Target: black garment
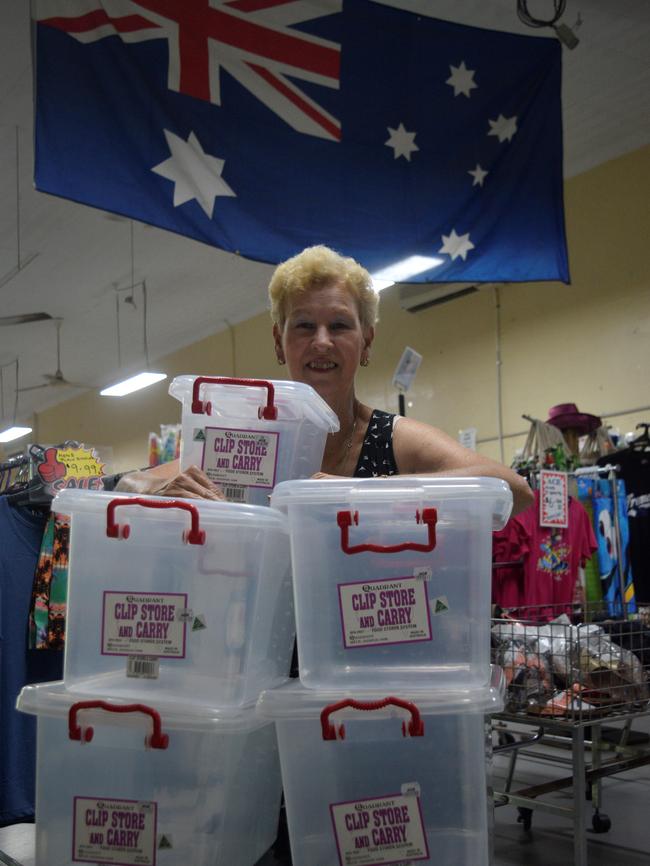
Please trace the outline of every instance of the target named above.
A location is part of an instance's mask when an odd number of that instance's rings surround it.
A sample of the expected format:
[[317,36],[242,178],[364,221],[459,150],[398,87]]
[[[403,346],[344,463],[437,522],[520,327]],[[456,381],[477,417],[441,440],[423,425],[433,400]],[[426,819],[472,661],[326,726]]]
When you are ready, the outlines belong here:
[[625,483],[627,498],[627,507],[630,536],[630,559],[637,603],[650,603],[650,452],[632,447],[601,457],[597,463],[604,465],[608,463],[618,464],[620,468],[619,476]]
[[373,410],[368,426],[354,473],[354,477],[368,477],[389,476],[399,474],[393,450],[393,428],[395,415],[378,410]]

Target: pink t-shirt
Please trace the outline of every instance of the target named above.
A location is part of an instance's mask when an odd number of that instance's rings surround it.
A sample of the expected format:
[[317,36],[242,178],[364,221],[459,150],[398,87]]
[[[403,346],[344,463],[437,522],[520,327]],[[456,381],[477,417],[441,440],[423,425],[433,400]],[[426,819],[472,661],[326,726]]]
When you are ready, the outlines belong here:
[[524,557],[524,577],[521,605],[532,606],[525,614],[529,618],[544,622],[564,613],[570,614],[579,567],[584,566],[597,547],[596,541],[587,512],[577,499],[570,496],[568,528],[548,528],[539,526],[539,491],[535,491],[535,504],[512,519],[521,526],[528,540],[528,550]]
[[[493,547],[492,560],[493,564],[492,581],[492,602],[505,609],[512,610],[520,607],[523,591],[524,557],[528,550],[528,543],[525,531],[522,525],[510,519],[504,528],[493,533]],[[510,563],[507,565],[497,565],[500,563]]]

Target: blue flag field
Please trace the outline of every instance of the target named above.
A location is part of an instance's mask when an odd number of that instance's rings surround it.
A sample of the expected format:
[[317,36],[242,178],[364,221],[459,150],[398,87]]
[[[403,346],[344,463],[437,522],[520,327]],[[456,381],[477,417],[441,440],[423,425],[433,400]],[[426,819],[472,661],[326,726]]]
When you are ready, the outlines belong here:
[[313,243],[325,243],[356,258],[374,273],[410,255],[433,257],[435,266],[411,279],[416,282],[569,280],[563,209],[561,86],[561,47],[556,39],[500,33],[446,22],[361,0],[33,0],[36,40],[36,189],[124,215],[260,261],[275,263]]

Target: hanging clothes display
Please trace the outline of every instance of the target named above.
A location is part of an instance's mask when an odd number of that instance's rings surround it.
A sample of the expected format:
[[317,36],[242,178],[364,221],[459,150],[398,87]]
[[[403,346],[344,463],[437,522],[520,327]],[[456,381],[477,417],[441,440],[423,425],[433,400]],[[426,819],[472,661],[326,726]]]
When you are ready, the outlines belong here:
[[70,524],[68,517],[52,513],[47,520],[33,582],[32,597],[29,618],[29,648],[34,649],[64,649],[65,631]]
[[629,529],[629,553],[638,604],[650,603],[650,441],[647,445],[640,439],[629,448],[610,454],[609,459],[620,467],[618,472],[625,483],[627,498],[627,513]]
[[[588,600],[600,601],[611,616],[620,616],[624,613],[621,601],[622,593],[627,612],[636,612],[635,585],[629,554],[629,529],[625,482],[621,479],[616,480],[616,497],[613,496],[613,481],[608,478],[597,478],[581,477],[577,479],[579,499],[593,514],[592,522],[596,536],[598,546],[595,559],[598,567],[600,597],[593,599],[588,595]],[[615,498],[617,503],[617,515],[613,514]]]
[[0,497],[0,826],[32,819],[34,814],[35,738],[35,720],[15,710],[16,699],[22,687],[26,684],[58,679],[62,677],[63,653],[54,651],[35,651],[27,649],[28,618],[33,580],[47,516],[22,507],[10,505],[7,496]]
[[493,542],[492,603],[497,605],[503,610],[514,610],[520,607],[523,594],[524,570],[524,555],[529,552],[527,537],[522,525],[514,520],[509,520],[503,529],[493,533]]
[[569,497],[568,524],[567,528],[552,528],[539,526],[540,492],[535,490],[535,503],[512,520],[522,527],[526,538],[527,550],[523,553],[524,568],[521,604],[531,618],[540,621],[546,621],[554,618],[563,612],[571,614],[579,568],[583,567],[598,546],[586,511],[577,499]]

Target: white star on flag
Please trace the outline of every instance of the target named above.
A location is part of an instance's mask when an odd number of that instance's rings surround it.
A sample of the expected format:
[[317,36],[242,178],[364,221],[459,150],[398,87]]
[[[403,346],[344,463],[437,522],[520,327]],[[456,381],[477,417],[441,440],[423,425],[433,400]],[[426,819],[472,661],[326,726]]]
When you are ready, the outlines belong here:
[[490,173],[485,170],[477,163],[474,170],[469,170],[468,172],[473,178],[473,182],[472,186],[480,185],[482,188],[485,177]]
[[491,127],[490,131],[487,136],[497,136],[500,143],[506,140],[510,141],[517,131],[517,116],[507,118],[500,114],[496,121],[488,120]]
[[187,141],[165,129],[164,134],[171,153],[170,157],[150,170],[174,182],[174,208],[195,198],[210,220],[213,214],[215,198],[219,196],[237,196],[221,176],[225,161],[204,152],[194,132],[189,133]]
[[450,64],[451,76],[444,82],[453,87],[455,96],[462,94],[469,98],[471,90],[478,87],[473,79],[475,71],[466,68],[464,60],[456,67]]
[[409,162],[411,159],[411,152],[419,150],[419,147],[415,144],[414,140],[416,132],[408,132],[404,127],[401,121],[397,129],[387,128],[390,134],[389,138],[385,143],[385,145],[394,149],[394,159],[404,156]]
[[460,256],[465,262],[468,251],[472,249],[476,246],[469,240],[469,233],[458,236],[453,228],[449,236],[442,235],[443,245],[438,252],[443,253],[448,253],[451,257],[452,261]]

